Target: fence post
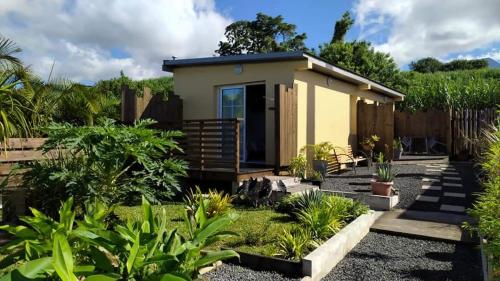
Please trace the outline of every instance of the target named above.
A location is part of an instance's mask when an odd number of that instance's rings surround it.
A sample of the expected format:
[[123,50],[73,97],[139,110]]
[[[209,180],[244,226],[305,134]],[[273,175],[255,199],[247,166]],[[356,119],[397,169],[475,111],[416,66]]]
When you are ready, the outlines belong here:
[[238,173],[239,173],[240,167],[240,140],[239,142],[240,134],[240,121],[236,119],[235,122],[235,140],[236,144],[235,155],[235,172]]

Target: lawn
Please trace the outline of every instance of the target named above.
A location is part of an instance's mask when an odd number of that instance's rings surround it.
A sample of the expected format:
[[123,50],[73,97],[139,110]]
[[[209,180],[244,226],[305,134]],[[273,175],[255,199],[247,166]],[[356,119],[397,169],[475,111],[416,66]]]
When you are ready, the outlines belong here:
[[[287,230],[298,223],[294,221],[287,215],[279,213],[269,208],[247,208],[237,207],[233,210],[238,214],[238,219],[230,226],[228,230],[240,234],[238,236],[227,239],[227,241],[220,245],[244,252],[260,254],[268,256],[275,255],[277,250],[276,243],[279,235],[285,227]],[[160,206],[153,206],[154,213],[159,212],[162,208],[166,208],[168,219],[168,228],[177,228],[182,235],[186,235],[187,231],[183,219],[184,205],[172,203]],[[123,221],[130,220],[136,220],[142,216],[141,206],[130,207],[120,206],[115,210],[115,214]]]

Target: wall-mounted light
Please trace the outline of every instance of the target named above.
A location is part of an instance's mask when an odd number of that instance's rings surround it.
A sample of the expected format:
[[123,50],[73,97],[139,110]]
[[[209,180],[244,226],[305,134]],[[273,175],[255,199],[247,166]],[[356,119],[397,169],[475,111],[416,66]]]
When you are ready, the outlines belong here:
[[327,86],[332,86],[334,82],[334,79],[332,77],[328,77],[326,82],[327,84]]
[[236,75],[238,75],[242,73],[243,71],[243,66],[242,64],[238,64],[236,65],[235,65],[233,70]]

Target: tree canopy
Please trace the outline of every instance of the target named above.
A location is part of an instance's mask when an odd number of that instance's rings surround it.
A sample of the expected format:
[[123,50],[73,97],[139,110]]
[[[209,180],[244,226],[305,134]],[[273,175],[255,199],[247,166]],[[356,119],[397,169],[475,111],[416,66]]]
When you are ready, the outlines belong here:
[[351,28],[354,23],[354,21],[351,17],[350,13],[347,10],[342,16],[342,18],[335,23],[334,29],[334,33],[332,38],[331,43],[343,42],[348,30]]
[[251,21],[243,20],[237,21],[226,27],[225,35],[227,41],[223,41],[219,42],[219,49],[215,52],[222,56],[250,53],[262,53],[286,51],[306,50],[305,43],[306,33],[297,34],[295,25],[284,22],[283,16],[278,16],[274,17],[266,15],[262,13],[258,13],[255,20]]
[[410,69],[417,72],[424,73],[434,72],[441,71],[453,71],[466,70],[479,69],[488,67],[488,63],[485,59],[467,60],[459,59],[444,63],[435,58],[427,57],[410,63]]
[[387,85],[400,88],[403,83],[398,66],[389,54],[381,52],[375,51],[370,42],[364,41],[359,41],[345,42],[344,37],[354,22],[349,13],[345,12],[341,19],[336,22],[334,31],[331,43],[326,43],[320,46],[319,56],[324,59],[334,64],[352,71]]

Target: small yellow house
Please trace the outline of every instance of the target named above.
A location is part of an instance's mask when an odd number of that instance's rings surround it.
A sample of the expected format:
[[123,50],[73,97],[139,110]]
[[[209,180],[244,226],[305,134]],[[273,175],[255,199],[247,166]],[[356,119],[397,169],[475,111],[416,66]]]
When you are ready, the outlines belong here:
[[302,51],[277,53],[237,55],[233,56],[167,60],[163,61],[163,71],[173,72],[174,84],[174,92],[183,99],[183,120],[202,119],[235,118],[240,119],[239,150],[241,163],[261,163],[274,166],[285,166],[303,145],[331,141],[335,146],[345,147],[351,144],[354,149],[359,141],[357,135],[357,102],[362,99],[368,103],[377,103],[392,104],[403,99],[404,95],[379,83],[328,63],[321,59]]

